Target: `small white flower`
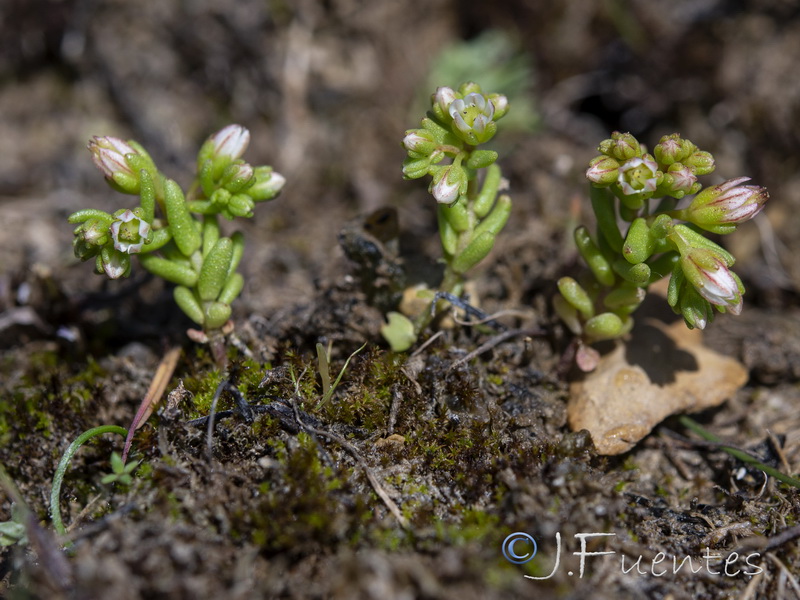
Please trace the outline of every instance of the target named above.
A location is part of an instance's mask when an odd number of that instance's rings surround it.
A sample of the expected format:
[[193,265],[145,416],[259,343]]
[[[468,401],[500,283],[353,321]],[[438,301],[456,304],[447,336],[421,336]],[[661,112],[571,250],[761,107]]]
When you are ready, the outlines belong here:
[[130,254],[141,252],[142,248],[151,229],[150,224],[145,221],[138,218],[132,210],[126,210],[117,217],[110,227],[112,238],[114,242],[114,248],[121,253]]
[[658,167],[655,161],[649,158],[641,157],[636,157],[628,160],[619,168],[618,183],[622,191],[626,195],[633,195],[645,192],[654,192],[658,186],[657,175]]
[[473,132],[479,137],[484,133],[494,114],[494,104],[487,101],[483,95],[475,93],[471,93],[466,95],[463,99],[455,99],[450,105],[448,111],[454,122],[458,130],[466,134]]

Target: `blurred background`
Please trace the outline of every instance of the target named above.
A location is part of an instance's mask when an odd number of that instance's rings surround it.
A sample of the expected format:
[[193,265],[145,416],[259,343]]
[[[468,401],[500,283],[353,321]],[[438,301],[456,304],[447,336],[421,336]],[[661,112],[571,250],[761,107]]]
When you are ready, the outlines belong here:
[[[793,303],[800,278],[799,248],[800,208],[800,8],[792,0],[616,0],[510,1],[400,0],[171,0],[131,2],[120,0],[5,0],[0,7],[0,283],[0,309],[37,304],[37,315],[48,328],[68,318],[54,300],[125,284],[105,282],[72,256],[67,214],[82,207],[121,208],[130,200],[108,189],[84,147],[93,134],[136,139],[150,151],[162,171],[187,186],[198,147],[209,134],[229,123],[240,123],[252,132],[248,162],[270,164],[288,179],[282,195],[245,224],[249,247],[243,269],[248,283],[237,314],[270,314],[298,303],[347,268],[336,237],[344,223],[384,205],[398,208],[405,245],[434,260],[439,253],[433,203],[423,182],[401,180],[403,131],[417,125],[434,88],[472,80],[510,97],[512,109],[494,140],[515,204],[512,222],[484,268],[505,274],[498,296],[508,304],[529,303],[570,259],[569,232],[577,220],[588,219],[583,173],[599,142],[613,130],[629,131],[651,146],[663,135],[677,131],[717,157],[718,167],[705,184],[745,175],[769,189],[772,197],[764,216],[725,240],[740,260],[736,268],[748,284],[747,302],[780,309]],[[4,324],[4,342],[13,343],[39,326]]]

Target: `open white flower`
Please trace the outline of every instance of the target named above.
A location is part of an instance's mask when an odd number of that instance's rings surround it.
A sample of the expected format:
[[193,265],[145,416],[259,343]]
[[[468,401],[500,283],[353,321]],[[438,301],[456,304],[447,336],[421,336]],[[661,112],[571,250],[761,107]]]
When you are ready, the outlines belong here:
[[657,175],[658,167],[656,162],[652,159],[648,157],[636,157],[628,160],[619,167],[618,183],[622,191],[625,195],[633,195],[645,192],[654,192],[658,184]]
[[120,252],[127,254],[140,253],[144,244],[146,242],[151,230],[150,224],[136,216],[134,212],[130,210],[126,210],[117,216],[115,221],[111,224],[110,229],[115,249]]
[[492,137],[497,127],[491,127],[494,114],[494,103],[487,101],[483,94],[469,93],[462,99],[454,99],[447,109],[457,129],[469,143],[476,144],[485,142]]

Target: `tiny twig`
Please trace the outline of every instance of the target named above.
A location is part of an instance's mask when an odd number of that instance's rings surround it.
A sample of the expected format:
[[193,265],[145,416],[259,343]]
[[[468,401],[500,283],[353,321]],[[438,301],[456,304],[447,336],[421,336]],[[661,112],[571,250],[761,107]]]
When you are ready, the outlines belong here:
[[486,313],[470,304],[466,301],[451,293],[440,291],[434,295],[434,299],[431,306],[431,312],[434,314],[439,300],[445,300],[452,305],[462,310],[468,315],[476,318],[477,321],[466,323],[472,325],[485,324],[499,331],[505,331],[507,327],[495,321]]
[[795,577],[781,560],[771,552],[767,552],[766,555],[786,576],[798,599],[800,599],[800,584]]
[[440,330],[435,333],[418,348],[411,354],[409,358],[414,357],[418,355],[422,352],[436,340],[444,335],[444,332]]
[[476,349],[455,361],[448,367],[448,371],[452,370],[467,362],[502,343],[510,339],[521,335],[526,336],[544,335],[544,331],[538,328],[525,328],[523,329],[507,330],[491,338]]
[[782,531],[782,532],[772,537],[768,538],[768,542],[764,549],[766,551],[772,550],[777,548],[788,542],[800,537],[800,525],[796,525]]
[[[505,309],[491,314],[487,314],[483,319],[473,320],[461,320],[455,313],[452,317],[455,323],[464,326],[470,326],[486,324],[490,324],[498,318],[505,316],[526,317],[530,316],[529,314],[521,310],[509,309]],[[505,326],[501,329],[505,330]]]

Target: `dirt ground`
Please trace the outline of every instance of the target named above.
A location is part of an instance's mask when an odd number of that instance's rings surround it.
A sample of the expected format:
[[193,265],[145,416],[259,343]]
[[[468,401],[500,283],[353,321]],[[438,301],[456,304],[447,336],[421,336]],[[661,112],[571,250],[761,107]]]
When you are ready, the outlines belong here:
[[[724,240],[748,289],[742,316],[717,319],[704,335],[708,346],[742,361],[749,371],[748,384],[719,408],[695,416],[705,428],[787,474],[800,473],[800,260],[800,145],[800,9],[790,0],[483,2],[440,0],[219,1],[7,0],[0,7],[0,459],[35,516],[28,543],[0,548],[0,595],[15,598],[593,598],[800,598],[800,491],[752,470],[670,418],[626,455],[599,457],[586,433],[570,432],[565,421],[569,379],[558,368],[570,338],[549,307],[556,279],[580,266],[569,235],[576,222],[590,220],[584,172],[597,144],[613,130],[630,131],[649,144],[676,130],[717,157],[716,181],[746,175],[771,192],[763,215]],[[204,417],[222,377],[205,351],[185,339],[188,321],[172,303],[170,287],[136,269],[129,280],[107,282],[73,257],[67,214],[86,206],[116,210],[125,199],[107,188],[84,147],[93,134],[139,140],[166,173],[187,184],[200,142],[227,123],[241,123],[251,131],[250,162],[271,164],[288,179],[284,192],[241,226],[247,237],[244,295],[233,305],[239,343],[209,448]],[[399,212],[400,252],[410,277],[436,277],[439,246],[433,202],[422,182],[401,180],[402,132],[418,124],[426,97],[437,86],[471,78],[506,85],[513,107],[494,144],[514,201],[514,217],[474,277],[476,300],[507,327],[529,330],[468,361],[456,363],[495,334],[467,326],[452,328],[412,355],[392,355],[379,335],[382,314],[339,240],[358,239],[366,215],[388,205]],[[134,436],[133,459],[143,461],[130,485],[101,483],[123,439],[109,435],[85,445],[73,458],[60,498],[71,549],[62,553],[48,514],[53,472],[70,441],[99,424],[128,426],[167,348],[184,348],[169,389],[171,401]],[[334,374],[360,345],[331,401],[321,405],[315,344],[331,344]],[[514,532],[527,533],[539,544],[534,560],[518,566],[503,558],[503,541]],[[11,519],[11,499],[0,491],[0,522]],[[254,408],[251,421],[235,410],[237,393]]]

